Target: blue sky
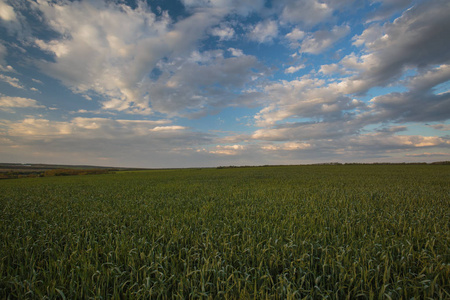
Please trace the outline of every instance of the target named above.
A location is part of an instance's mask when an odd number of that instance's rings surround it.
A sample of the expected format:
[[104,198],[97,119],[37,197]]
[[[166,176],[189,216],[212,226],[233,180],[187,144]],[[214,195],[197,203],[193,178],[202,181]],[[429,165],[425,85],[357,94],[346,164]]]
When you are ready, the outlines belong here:
[[450,160],[450,2],[446,0],[426,1],[394,0],[303,0],[165,0],[128,1],[120,0],[0,0],[0,162],[85,164],[138,167],[199,167],[227,165],[303,164],[326,162],[426,162]]

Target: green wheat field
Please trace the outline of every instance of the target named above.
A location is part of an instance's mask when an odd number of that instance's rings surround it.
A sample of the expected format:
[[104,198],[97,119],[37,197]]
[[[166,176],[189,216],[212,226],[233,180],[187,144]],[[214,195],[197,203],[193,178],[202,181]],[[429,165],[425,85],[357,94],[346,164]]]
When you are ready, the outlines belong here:
[[111,174],[13,179],[0,181],[0,299],[312,299],[450,299],[450,165],[317,165],[310,166],[249,167],[241,168],[122,171]]

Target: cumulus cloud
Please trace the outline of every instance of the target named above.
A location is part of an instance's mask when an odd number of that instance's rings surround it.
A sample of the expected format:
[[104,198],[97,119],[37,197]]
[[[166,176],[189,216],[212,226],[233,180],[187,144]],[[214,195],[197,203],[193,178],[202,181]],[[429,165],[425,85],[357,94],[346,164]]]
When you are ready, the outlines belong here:
[[242,50],[240,49],[233,48],[229,48],[228,51],[230,51],[231,55],[238,57],[243,56],[244,54]]
[[[414,156],[417,151],[435,149],[444,149],[450,147],[450,140],[447,138],[430,136],[410,135],[398,135],[394,132],[385,131],[363,134],[352,133],[347,131],[349,129],[339,129],[333,128],[336,124],[329,124],[319,123],[317,124],[298,124],[294,127],[287,129],[272,129],[268,131],[255,132],[257,133],[252,137],[263,142],[260,148],[265,151],[274,153],[292,158],[299,158],[294,153],[299,153],[303,159],[333,158],[339,161],[348,161],[352,162],[360,160],[365,160],[371,162],[380,160],[387,161],[397,154]],[[281,143],[274,143],[268,144],[264,141],[288,141]],[[332,132],[328,134],[322,130],[328,129]]]
[[171,123],[167,120],[160,120],[156,121],[144,120],[129,120],[119,119],[115,120],[106,118],[91,118],[77,117],[69,121],[55,121],[44,119],[29,118],[16,122],[7,122],[8,128],[8,135],[12,137],[23,137],[29,139],[40,139],[49,137],[60,138],[71,136],[76,139],[79,138],[90,138],[88,139],[99,138],[104,139],[127,138],[141,136],[150,136],[151,132],[166,131],[179,131],[187,128],[180,126],[164,126],[164,124]]
[[48,154],[52,154],[52,159],[59,159],[66,163],[78,163],[83,162],[93,164],[99,164],[102,160],[116,166],[119,162],[134,166],[143,166],[149,164],[155,166],[167,166],[167,159],[171,159],[173,166],[179,166],[180,160],[185,154],[176,149],[192,147],[201,144],[211,143],[213,137],[209,134],[194,132],[183,126],[171,125],[169,120],[131,120],[119,119],[115,120],[104,118],[87,118],[77,117],[67,121],[56,121],[39,118],[29,118],[17,121],[3,121],[1,125],[4,129],[4,138],[10,141],[10,145],[6,145],[2,149],[2,156],[12,156],[19,154],[31,161],[45,161],[49,159]]
[[26,41],[31,35],[31,31],[29,27],[24,20],[25,19],[20,12],[15,8],[26,6],[27,4],[21,1],[13,1],[9,2],[5,0],[0,0],[0,24],[6,28],[8,34],[14,36],[23,41]]
[[290,151],[303,150],[308,149],[312,147],[311,143],[299,142],[286,142],[288,143],[275,144],[271,144],[263,145],[262,144],[261,149],[271,151],[279,151],[281,150],[286,151]]
[[8,5],[5,1],[6,0],[0,0],[0,19],[2,19],[4,21],[8,21],[12,22],[17,21],[17,19],[16,15],[12,6]]
[[36,40],[36,46],[55,55],[55,62],[46,62],[39,64],[42,71],[58,79],[78,93],[85,93],[91,90],[107,98],[116,100],[114,106],[110,103],[107,108],[121,110],[129,108],[133,102],[144,104],[137,93],[137,84],[156,61],[162,57],[168,46],[159,42],[160,35],[167,34],[167,27],[170,22],[167,15],[157,20],[156,16],[146,6],[141,3],[137,9],[133,10],[127,6],[114,4],[82,2],[53,3],[45,1],[36,3],[36,9],[40,10],[51,28],[61,34],[61,38],[48,41]]
[[294,141],[301,140],[305,141],[327,139],[337,139],[341,137],[355,134],[359,132],[359,127],[354,125],[352,122],[331,121],[329,122],[306,122],[288,123],[281,125],[256,130],[252,136],[252,138],[256,140],[273,141]]
[[392,93],[376,97],[371,100],[373,113],[377,121],[390,120],[398,122],[417,122],[440,121],[447,120],[449,117],[450,105],[450,93],[438,95],[423,93],[406,92],[404,93]]
[[245,85],[255,80],[259,75],[252,70],[260,66],[255,56],[245,55],[234,48],[231,52],[238,56],[224,58],[223,51],[193,52],[189,59],[181,59],[175,63],[158,64],[162,73],[156,81],[150,81],[146,84],[151,100],[154,109],[170,115],[176,115],[191,116],[200,115],[220,107],[239,105],[245,105],[254,101],[251,97],[251,93],[241,92]]
[[150,99],[145,97],[146,89],[142,87],[142,83],[160,60],[178,56],[190,51],[198,40],[204,36],[206,29],[215,24],[223,17],[224,12],[220,10],[197,10],[188,17],[175,23],[170,18],[166,12],[157,17],[144,1],[140,1],[135,9],[120,3],[91,2],[87,1],[75,2],[62,2],[40,1],[35,4],[35,9],[41,12],[47,23],[54,30],[62,35],[58,38],[49,41],[39,40],[34,41],[37,47],[54,55],[54,62],[50,61],[39,63],[41,70],[49,75],[59,79],[75,92],[83,94],[94,91],[106,99],[103,105],[105,109],[136,113],[148,114],[152,112]]
[[306,35],[306,33],[298,28],[296,26],[292,31],[285,35],[285,38],[289,41],[290,45],[293,48],[297,48],[301,46],[300,42]]
[[20,82],[18,78],[12,77],[6,75],[0,74],[0,80],[5,82],[14,87],[20,89],[25,89],[25,88]]
[[406,92],[400,93],[396,92],[374,97],[370,102],[372,116],[381,122],[383,120],[390,120],[398,122],[413,122],[442,121],[448,119],[450,110],[450,92],[438,94],[433,93],[433,87],[450,80],[450,65],[442,65],[410,77],[405,83],[410,89]]
[[9,5],[5,0],[0,0],[0,24],[1,24],[6,27],[7,30],[9,34],[14,34],[19,33],[21,29],[21,25],[19,21],[19,18],[16,13],[13,7],[14,6]]
[[221,24],[219,27],[215,27],[211,29],[211,35],[219,37],[220,42],[221,41],[223,41],[232,39],[234,37],[235,33],[234,29],[225,25]]
[[[358,161],[365,162],[384,161],[396,161],[396,157],[411,157],[411,161],[417,161],[413,159],[417,153],[425,150],[429,152],[433,151],[437,153],[444,151],[450,146],[450,139],[446,137],[411,135],[400,135],[399,133],[406,130],[401,126],[394,126],[369,133],[362,133],[357,120],[342,121],[338,120],[331,122],[300,122],[275,126],[271,128],[263,128],[256,131],[251,137],[255,142],[252,148],[258,144],[260,149],[254,152],[279,160],[284,158],[291,162],[300,159],[303,163],[310,162],[329,161],[353,162]],[[427,161],[444,158],[431,155],[427,157]]]
[[221,0],[217,1],[203,0],[181,0],[185,7],[189,9],[193,10],[206,7],[211,8],[220,9],[224,11],[228,14],[236,13],[242,16],[246,16],[253,11],[257,11],[261,10],[264,6],[264,0]]
[[[387,130],[381,130],[368,134],[361,134],[362,129],[367,125],[388,122],[418,122],[447,120],[450,109],[450,93],[446,92],[437,94],[432,91],[437,85],[449,81],[448,52],[443,53],[448,47],[444,32],[450,28],[448,20],[449,4],[434,0],[431,5],[417,6],[405,12],[392,23],[370,25],[362,34],[354,38],[354,45],[365,48],[361,55],[352,54],[347,56],[338,63],[321,66],[319,72],[324,75],[339,74],[347,76],[327,81],[318,77],[304,76],[295,80],[268,84],[265,89],[270,101],[255,117],[256,126],[263,127],[255,131],[251,137],[256,140],[293,142],[300,140],[314,142],[315,147],[321,145],[329,150],[328,154],[349,153],[368,153],[368,149],[372,147],[381,153],[385,151],[408,151],[422,147],[448,147],[449,142],[443,138],[406,135],[396,135],[407,128],[403,126],[395,126]],[[401,76],[408,69],[415,69],[417,73],[396,82],[408,88],[406,92],[394,92],[375,97],[367,104],[350,96],[351,94],[365,92],[375,86],[385,86]],[[333,42],[333,38],[311,34],[301,38],[301,52],[319,53]],[[350,29],[345,26],[335,28],[335,36],[346,35]],[[266,149],[282,149],[269,144]]]
[[44,108],[45,106],[39,104],[36,100],[28,98],[16,97],[4,96],[0,95],[0,109],[19,108]]
[[172,131],[183,130],[187,128],[184,126],[178,126],[175,125],[171,126],[157,126],[149,130],[152,131]]
[[320,30],[306,36],[303,40],[300,45],[300,53],[307,53],[318,54],[330,47],[337,41],[347,35],[350,31],[350,28],[347,24],[342,26],[336,26],[332,28],[334,29],[328,30]]
[[350,55],[344,58],[341,63],[347,68],[356,70],[359,74],[351,80],[362,82],[350,92],[364,92],[375,86],[384,86],[399,78],[407,68],[417,68],[421,70],[440,64],[444,64],[450,62],[450,52],[446,50],[450,48],[450,41],[447,37],[450,29],[450,20],[448,16],[450,12],[450,2],[443,0],[436,0],[421,3],[406,11],[392,23],[386,23],[382,26],[376,24],[372,25],[360,35],[354,37],[354,45],[364,46],[365,50],[361,56]]
[[295,24],[302,24],[306,26],[311,26],[317,24],[330,17],[333,13],[333,9],[330,5],[325,2],[316,0],[308,0],[302,1],[288,0],[283,1],[279,1],[277,4],[282,7],[281,20],[288,23]]
[[364,104],[360,101],[346,96],[332,85],[327,85],[325,81],[317,78],[313,78],[309,74],[291,81],[284,81],[266,86],[265,90],[268,96],[271,100],[269,105],[262,109],[255,117],[257,125],[263,126],[272,125],[279,121],[294,117],[299,118],[309,118],[330,120],[338,118],[345,118],[344,111],[351,111],[358,108],[364,108]]
[[255,25],[249,33],[249,37],[250,39],[259,43],[265,43],[272,42],[274,38],[278,37],[278,26],[276,21],[272,20],[265,20]]
[[218,145],[214,148],[206,151],[211,154],[222,155],[230,156],[237,155],[243,152],[247,148],[243,145]]
[[415,76],[409,77],[406,83],[410,90],[416,92],[425,92],[429,91],[438,85],[447,81],[450,80],[450,64],[444,64],[436,67],[424,70]]
[[396,12],[407,7],[413,3],[413,0],[373,0],[371,1],[372,5],[380,5],[379,9],[378,9],[369,15],[368,22],[379,21],[385,19],[389,17]]
[[291,66],[285,69],[285,73],[288,74],[290,74],[295,73],[304,68],[305,68],[305,65],[303,64],[296,66]]
[[[269,99],[264,107],[255,116],[255,125],[260,127],[251,135],[252,139],[265,142],[306,143],[312,145],[302,151],[309,151],[313,149],[324,156],[347,154],[352,153],[355,157],[380,153],[387,157],[390,152],[414,151],[423,147],[449,147],[449,140],[444,138],[397,134],[406,130],[406,126],[392,126],[379,129],[372,133],[361,134],[367,125],[392,123],[444,121],[448,119],[450,110],[450,92],[435,93],[436,87],[450,80],[448,47],[444,32],[450,29],[447,16],[450,11],[450,5],[444,1],[431,1],[426,4],[422,3],[406,11],[393,22],[370,24],[363,34],[353,37],[354,45],[364,50],[358,54],[353,53],[345,57],[339,62],[321,66],[317,74],[304,76],[291,81],[272,82],[266,85],[264,91]],[[300,44],[300,52],[319,53],[349,32],[349,27],[345,25],[340,27],[334,27],[334,32],[319,31],[303,36],[300,31],[292,31],[289,40]],[[376,86],[387,86],[395,83],[405,88],[406,92],[393,92],[373,97],[368,103],[358,100],[358,96]],[[275,149],[282,150],[282,144],[265,144],[265,150]],[[414,71],[407,76],[401,77],[407,70]],[[320,73],[328,77],[321,78]]]
[[322,74],[328,75],[336,72],[340,69],[339,68],[338,64],[330,64],[326,65],[321,65],[319,72],[324,73]]
[[[360,133],[363,127],[372,124],[378,124],[386,122],[416,122],[439,121],[448,120],[450,108],[450,93],[435,94],[431,91],[433,87],[450,79],[447,65],[442,65],[408,78],[405,83],[409,90],[402,93],[394,92],[375,97],[367,104],[346,94],[348,87],[341,85],[352,81],[329,82],[306,75],[298,79],[290,81],[283,81],[266,87],[266,92],[271,100],[255,117],[256,126],[264,127],[255,131],[252,137],[259,140],[278,141],[293,141],[299,139],[307,140],[314,139],[335,139],[339,137],[351,136]],[[395,126],[386,131],[392,133],[406,129],[401,126]],[[306,119],[311,121],[299,122],[295,119]]]
[[[16,153],[23,153],[24,157],[44,157],[48,153],[62,157],[122,159],[136,165],[156,166],[168,161],[174,167],[183,157],[212,164],[282,163],[326,160],[384,159],[392,156],[431,159],[440,153],[444,156],[450,144],[448,136],[434,137],[414,135],[405,123],[433,122],[430,128],[447,132],[450,107],[450,92],[445,90],[450,79],[449,28],[450,3],[443,0],[418,1],[392,22],[389,17],[412,4],[411,0],[371,0],[374,13],[363,19],[350,18],[344,21],[339,12],[354,14],[367,11],[367,4],[351,0],[273,0],[269,6],[265,0],[182,0],[177,12],[154,11],[153,3],[139,0],[132,8],[123,1],[67,1],[63,0],[15,1],[0,0],[0,22],[12,40],[0,45],[0,71],[7,72],[10,59],[25,58],[17,67],[22,71],[31,63],[81,96],[79,106],[70,108],[72,119],[47,120],[42,116],[1,122],[2,144],[11,157]],[[195,118],[218,113],[225,107],[252,107],[245,111],[247,124],[235,124],[242,132],[221,132],[220,137],[172,123],[179,118]],[[34,99],[0,96],[0,110],[7,111],[22,108],[45,108]],[[25,75],[9,76],[1,74],[0,80],[26,94],[38,89],[25,90]],[[319,56],[342,40],[356,52]],[[275,47],[266,44],[268,50],[250,55],[248,40],[261,44],[282,41]],[[126,113],[165,118],[161,120],[126,120]],[[44,94],[49,90],[46,76],[33,81],[42,85],[39,89]],[[345,39],[351,29],[359,30],[358,20],[366,28],[351,39]],[[318,66],[307,75],[298,75],[305,64]],[[43,23],[34,28],[32,40],[27,21]],[[274,60],[273,49],[282,50]],[[137,160],[143,157],[150,159],[145,164]],[[273,68],[262,65],[266,58]],[[229,109],[218,117],[229,117]],[[79,115],[94,115],[98,118],[84,118]]]
[[373,147],[373,149],[382,150],[392,149],[393,148],[398,150],[405,149],[424,148],[428,147],[443,146],[447,147],[450,145],[450,141],[444,138],[431,136],[405,135],[395,135],[387,133],[372,133],[368,134],[364,134],[357,136],[349,138],[349,144],[355,149],[359,148],[363,150]]

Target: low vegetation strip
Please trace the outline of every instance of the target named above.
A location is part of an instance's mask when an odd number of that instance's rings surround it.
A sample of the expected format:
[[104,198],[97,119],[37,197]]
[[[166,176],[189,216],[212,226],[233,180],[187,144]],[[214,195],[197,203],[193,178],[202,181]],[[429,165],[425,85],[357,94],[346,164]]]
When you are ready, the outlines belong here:
[[67,165],[55,165],[33,164],[12,164],[0,163],[0,179],[15,179],[40,177],[63,176],[86,175],[95,175],[112,173],[121,170],[134,170],[132,169],[120,168],[87,166]]
[[333,166],[307,166],[141,171],[92,176],[43,177],[0,181],[0,298],[38,299],[47,298],[88,299],[208,298],[339,299],[450,299],[450,167],[445,165],[337,165]]
[[106,169],[55,169],[53,170],[48,170],[43,173],[43,176],[47,177],[56,176],[64,176],[83,175],[93,175],[106,174],[111,172],[110,170]]
[[11,171],[0,173],[0,179],[16,179],[34,177],[41,177],[62,176],[86,175],[92,175],[107,174],[112,172],[112,170],[106,169],[50,169],[52,170],[32,171]]

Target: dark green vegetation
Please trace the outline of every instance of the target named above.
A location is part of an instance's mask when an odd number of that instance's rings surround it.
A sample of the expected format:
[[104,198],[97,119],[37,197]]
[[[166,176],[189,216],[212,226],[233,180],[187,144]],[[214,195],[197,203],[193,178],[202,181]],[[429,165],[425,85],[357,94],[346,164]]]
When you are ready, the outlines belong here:
[[17,179],[35,177],[63,176],[76,175],[94,175],[110,173],[115,171],[124,170],[133,170],[131,169],[93,166],[73,165],[59,165],[37,164],[28,164],[6,163],[0,163],[0,179]]
[[0,179],[16,179],[32,177],[41,177],[62,176],[86,175],[92,175],[107,174],[113,172],[109,170],[99,169],[55,169],[53,170],[48,170],[40,172],[8,172],[0,174]]
[[358,166],[344,165],[340,166],[309,166],[142,171],[90,176],[48,177],[0,181],[0,298],[59,298],[82,299],[157,298],[302,298],[419,299],[450,299],[450,167],[443,165],[374,165]]

